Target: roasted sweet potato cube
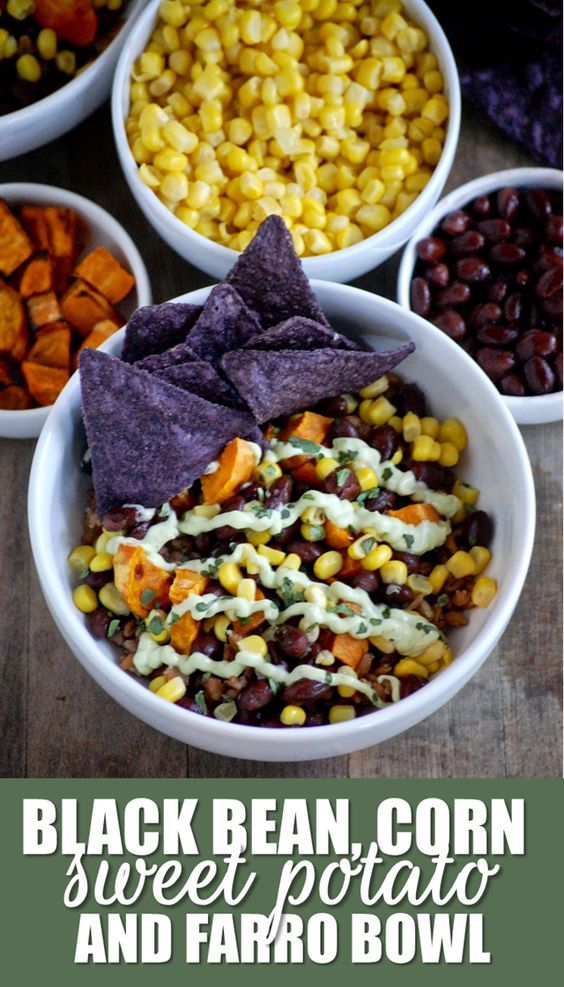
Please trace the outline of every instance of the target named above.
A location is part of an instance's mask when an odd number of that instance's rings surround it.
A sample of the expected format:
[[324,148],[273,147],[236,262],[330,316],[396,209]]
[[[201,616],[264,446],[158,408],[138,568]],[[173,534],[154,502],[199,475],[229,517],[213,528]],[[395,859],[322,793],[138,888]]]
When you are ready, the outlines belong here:
[[92,330],[80,347],[80,351],[89,348],[98,348],[105,340],[109,338],[119,329],[119,325],[111,320],[105,319],[95,324]]
[[14,382],[12,370],[11,366],[8,362],[4,360],[0,360],[0,387],[4,387],[11,386]]
[[30,321],[35,327],[40,328],[50,323],[56,322],[61,320],[62,314],[56,294],[52,290],[41,294],[31,296],[27,301],[27,305]]
[[53,404],[70,377],[68,371],[61,369],[24,361],[21,366],[28,390],[33,398],[42,406],[47,406]]
[[69,370],[70,362],[71,330],[65,323],[58,322],[38,333],[34,344],[27,355],[27,361],[46,366]]
[[18,362],[23,359],[28,345],[27,319],[24,306],[17,292],[8,284],[0,279],[0,354],[8,355],[14,360]]
[[49,251],[49,229],[45,209],[39,206],[26,205],[22,205],[19,210],[20,217],[24,226],[36,248],[41,251]]
[[61,309],[65,320],[69,323],[79,332],[81,336],[86,337],[93,329],[96,324],[107,319],[119,324],[120,320],[115,310],[103,296],[80,279],[77,279],[71,286],[61,299]]
[[19,287],[20,295],[24,298],[28,298],[33,295],[45,293],[52,290],[53,286],[53,268],[51,260],[47,251],[42,251],[30,259],[24,270],[21,278]]
[[169,605],[169,591],[172,581],[172,576],[168,573],[150,562],[141,546],[120,545],[114,559],[114,575],[115,583],[125,602],[132,612],[140,617],[146,617],[151,609]]
[[18,386],[10,385],[0,390],[0,409],[5,410],[24,410],[30,408],[32,404],[30,397],[27,393],[24,388]]
[[18,219],[4,200],[0,200],[0,273],[9,276],[24,262],[32,255],[33,251],[32,243]]
[[117,304],[130,292],[135,283],[134,277],[124,269],[112,254],[105,247],[98,247],[86,256],[78,265],[75,270],[75,274],[97,290],[112,304]]

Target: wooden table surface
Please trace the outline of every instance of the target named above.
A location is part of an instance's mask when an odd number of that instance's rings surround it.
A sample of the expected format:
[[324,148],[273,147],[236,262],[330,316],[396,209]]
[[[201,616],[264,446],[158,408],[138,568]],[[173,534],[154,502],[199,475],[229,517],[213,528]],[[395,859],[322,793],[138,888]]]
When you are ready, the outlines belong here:
[[[449,704],[407,733],[361,753],[315,762],[272,764],[226,759],[191,748],[158,733],[125,711],[93,682],[66,647],[46,608],[35,573],[26,524],[26,490],[35,442],[0,439],[0,774],[9,777],[433,777],[553,777],[562,775],[561,760],[561,425],[522,429],[534,470],[538,507],[538,526],[533,560],[519,605],[501,643],[472,681]],[[66,187],[93,199],[115,215],[137,242],[148,267],[156,303],[211,282],[207,276],[189,266],[163,244],[142,217],[122,178],[112,139],[109,109],[107,105],[71,134],[27,156],[0,165],[0,182],[35,181]],[[448,187],[501,168],[534,164],[528,156],[466,107],[463,119],[460,144]],[[398,256],[357,282],[361,287],[394,298]]]

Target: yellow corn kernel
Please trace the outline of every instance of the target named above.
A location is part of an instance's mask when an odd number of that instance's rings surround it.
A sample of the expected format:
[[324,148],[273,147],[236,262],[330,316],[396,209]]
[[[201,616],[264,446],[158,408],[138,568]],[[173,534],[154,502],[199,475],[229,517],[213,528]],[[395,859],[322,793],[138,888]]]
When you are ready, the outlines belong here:
[[16,66],[17,73],[20,79],[29,82],[37,82],[41,78],[42,72],[40,62],[32,54],[24,54],[17,59]]
[[335,236],[336,244],[339,249],[344,249],[364,240],[364,235],[359,227],[355,224],[349,224],[346,228],[337,232]]
[[180,172],[184,172],[188,165],[188,159],[186,155],[171,148],[166,148],[155,155],[154,162],[154,166],[158,169],[163,171]]
[[433,592],[433,585],[429,579],[422,575],[417,573],[411,573],[407,579],[407,585],[415,594],[428,595]]
[[284,726],[293,727],[298,727],[303,726],[306,721],[306,713],[302,708],[294,705],[287,705],[282,710],[280,714],[280,721]]
[[407,566],[403,561],[397,560],[393,560],[385,563],[380,569],[380,577],[385,584],[403,585],[407,582],[408,573]]
[[438,458],[440,465],[447,467],[453,467],[458,463],[459,457],[458,451],[453,443],[447,442],[440,443],[440,455]]
[[186,23],[188,11],[180,0],[162,0],[159,7],[159,15],[165,23],[176,27],[180,27]]
[[123,533],[124,532],[109,532],[103,529],[101,534],[97,539],[95,545],[95,550],[96,554],[101,554],[107,551],[107,546],[110,540],[114,537]]
[[431,437],[433,439],[437,439],[439,434],[439,423],[437,418],[427,416],[420,419],[421,431],[422,435]]
[[407,177],[405,184],[407,191],[412,192],[420,192],[428,183],[431,176],[429,172],[421,170]]
[[268,649],[266,641],[260,635],[251,635],[238,642],[238,646],[239,650],[244,650],[251,653],[264,657],[266,656]]
[[160,698],[172,703],[175,703],[182,699],[186,693],[186,685],[183,679],[179,676],[175,676],[175,677],[165,682],[165,684],[160,687],[155,694]]
[[283,563],[284,568],[288,568],[294,570],[299,570],[301,566],[302,561],[299,555],[295,553],[289,553],[286,557]]
[[327,235],[323,231],[315,229],[310,229],[304,235],[304,241],[310,253],[316,255],[320,255],[332,252],[333,248],[333,244]]
[[356,711],[354,706],[349,704],[344,704],[340,705],[335,705],[330,708],[328,718],[330,724],[336,724],[346,722],[355,718],[356,716]]
[[216,517],[221,511],[220,504],[201,504],[195,506],[193,509],[193,514],[198,517],[209,519]]
[[269,487],[278,479],[282,476],[282,471],[279,465],[275,462],[265,461],[257,466],[255,470],[255,475],[256,479],[267,487]]
[[447,560],[446,565],[449,572],[453,575],[455,579],[460,579],[475,574],[475,561],[468,552],[460,550],[455,553]]
[[401,434],[403,426],[402,418],[394,414],[387,422],[394,430],[397,434]]
[[[347,685],[338,685],[337,690],[338,694],[343,698],[351,698],[357,690],[353,685],[349,686]],[[339,674],[351,679],[357,681],[358,677],[356,672],[351,666],[344,665],[339,668]]]
[[315,470],[319,479],[323,480],[338,468],[338,463],[335,459],[328,457],[324,457],[316,463]]
[[257,171],[257,164],[253,158],[242,148],[238,147],[233,147],[228,153],[226,157],[226,164],[229,170],[237,174],[250,170]]
[[97,609],[98,605],[98,599],[95,591],[89,585],[79,585],[73,592],[72,596],[75,606],[84,614],[90,613]]
[[37,37],[37,46],[40,56],[45,60],[51,60],[56,56],[57,50],[57,43],[58,41],[56,32],[52,29],[46,28],[40,31]]
[[162,610],[152,610],[146,619],[146,625],[149,635],[156,643],[161,644],[167,643],[170,639],[170,633],[166,624],[167,614]]
[[225,562],[220,567],[218,571],[218,579],[223,588],[234,595],[236,595],[238,585],[242,577],[242,573],[238,565],[232,562]]
[[469,553],[474,561],[475,565],[475,574],[481,574],[490,562],[491,556],[489,549],[484,546],[473,546]]
[[129,609],[122,597],[114,582],[109,582],[102,587],[99,592],[99,598],[100,604],[113,613],[118,616],[123,616],[129,614]]
[[427,667],[414,659],[406,658],[402,658],[394,667],[393,674],[399,678],[410,675],[416,675],[424,678],[428,678],[429,672]]
[[376,178],[368,182],[362,191],[361,195],[362,201],[370,205],[374,205],[377,204],[385,193],[385,185],[380,179]]
[[297,162],[294,166],[294,174],[296,183],[306,192],[310,190],[316,186],[316,176],[313,168],[305,162]]
[[245,535],[248,542],[254,546],[257,546],[265,544],[271,539],[271,535],[269,531],[256,531],[249,529],[245,529]]
[[148,687],[151,692],[155,693],[168,681],[164,675],[159,675],[150,681]]
[[441,454],[442,446],[432,438],[430,436],[421,434],[413,442],[411,453],[414,461],[419,462],[437,461]]
[[384,228],[391,221],[391,215],[387,206],[380,202],[376,204],[363,204],[356,212],[355,218],[358,223],[372,231],[376,232]]
[[440,593],[449,574],[449,571],[445,565],[436,565],[428,576],[429,581],[432,586],[432,591],[435,595]]
[[313,542],[324,540],[325,531],[323,525],[313,524],[306,522],[300,526],[301,535],[306,541]]
[[343,559],[341,555],[338,551],[329,551],[322,554],[314,563],[314,574],[320,580],[324,581],[334,576],[339,572],[343,565]]
[[374,488],[378,486],[378,479],[374,470],[366,466],[360,466],[355,471],[356,476],[361,488],[361,491],[366,491]]
[[429,137],[422,141],[421,146],[424,161],[428,164],[433,166],[437,164],[440,159],[442,152],[442,145],[439,141],[432,137]]
[[96,554],[94,547],[86,545],[79,545],[70,553],[67,560],[69,564],[76,572],[81,573],[85,570],[88,569],[92,560]]
[[420,655],[416,656],[417,662],[423,665],[432,672],[435,663],[441,662],[444,655],[447,649],[445,643],[439,640],[436,640],[423,651]]
[[383,68],[383,64],[380,59],[373,57],[369,57],[359,62],[355,69],[355,80],[359,85],[364,87],[371,92],[373,92],[378,89]]
[[404,79],[406,72],[406,66],[402,58],[395,56],[387,56],[382,59],[382,73],[381,77],[383,82],[394,83],[400,83]]
[[113,568],[113,557],[107,552],[94,555],[90,562],[90,570],[93,572],[100,572],[111,571]]
[[256,584],[254,580],[250,578],[242,578],[237,587],[237,597],[253,603],[256,596]]
[[480,491],[461,481],[457,479],[453,487],[452,493],[460,499],[465,505],[472,506],[476,504],[479,496]]
[[448,116],[448,105],[445,99],[437,96],[432,96],[424,105],[421,112],[423,117],[429,120],[436,125],[439,126],[445,121]]
[[481,576],[475,583],[472,589],[471,596],[472,603],[477,607],[484,608],[488,606],[494,598],[497,592],[497,583],[495,579],[485,576]]
[[362,420],[368,424],[377,425],[386,424],[389,419],[394,415],[396,409],[385,396],[382,395],[374,400],[366,399],[361,402],[358,411]]
[[369,640],[372,645],[384,654],[392,654],[395,650],[395,644],[380,636],[372,636]]
[[184,154],[191,154],[199,144],[198,137],[179,122],[173,120],[165,124],[162,129],[162,135],[165,141],[175,150]]
[[227,634],[230,624],[229,618],[224,614],[219,614],[215,619],[213,627],[214,634],[218,640],[224,643],[227,641]]
[[185,199],[188,193],[189,184],[185,174],[181,172],[172,172],[164,176],[159,189],[163,197],[171,202],[176,203]]
[[419,417],[412,412],[408,412],[403,418],[403,437],[406,442],[413,442],[421,435],[421,425]]
[[360,560],[364,559],[372,548],[375,540],[373,536],[364,533],[349,546],[347,550],[348,555],[355,560]]
[[439,437],[441,442],[451,442],[460,453],[466,448],[468,441],[466,430],[461,422],[457,419],[453,418],[443,420],[440,427]]
[[348,137],[341,142],[340,148],[342,156],[352,163],[357,164],[363,163],[370,149],[370,145],[368,141],[362,140],[358,138]]
[[279,565],[285,562],[286,554],[281,550],[272,548],[266,545],[260,545],[257,550],[259,555],[263,557],[272,565]]
[[381,566],[390,561],[393,553],[391,547],[385,544],[381,544],[373,548],[364,559],[361,560],[361,564],[364,569],[368,571],[375,571],[381,568]]

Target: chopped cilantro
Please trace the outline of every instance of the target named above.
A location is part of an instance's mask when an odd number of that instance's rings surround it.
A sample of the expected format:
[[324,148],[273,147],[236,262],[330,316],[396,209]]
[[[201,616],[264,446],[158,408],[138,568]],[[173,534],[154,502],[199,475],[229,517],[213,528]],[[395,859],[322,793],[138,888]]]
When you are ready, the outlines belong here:
[[470,547],[472,547],[476,546],[477,542],[477,538],[475,534],[470,534],[468,539]]
[[338,463],[343,466],[346,462],[353,461],[357,458],[358,454],[358,450],[348,450],[339,450],[337,457]]
[[421,630],[423,633],[427,634],[431,633],[435,628],[431,625],[419,622],[415,626],[416,630]]
[[288,577],[284,577],[282,581],[282,585],[280,589],[280,594],[285,606],[289,607],[296,603],[303,601],[303,594],[301,590],[295,587],[293,581]]
[[195,610],[199,612],[203,612],[207,610],[209,605],[210,604],[203,602],[199,602],[201,603],[196,604]]
[[448,603],[449,599],[448,594],[444,593],[438,597],[436,602],[439,607],[443,607],[444,606]]
[[309,440],[294,436],[289,439],[289,444],[301,450],[305,453],[311,456],[316,456],[321,450],[320,445]]
[[79,578],[81,580],[85,580],[89,574],[90,570],[88,566],[80,573]]
[[385,607],[382,612],[382,615],[384,619],[389,619],[391,615],[391,611],[389,607]]
[[385,481],[389,480],[392,477],[393,473],[392,469],[388,467],[387,467],[383,470],[382,475],[382,480]]
[[199,708],[201,713],[205,716],[207,715],[208,711],[204,690],[200,690],[195,696],[195,701]]
[[330,672],[326,672],[324,678],[326,684],[331,685],[333,681],[332,675]]
[[382,621],[381,619],[371,618],[370,620],[370,624],[376,626],[377,626],[381,625]]
[[147,625],[147,629],[150,633],[159,636],[164,630],[164,626],[162,620],[157,616],[153,616]]
[[363,622],[361,622],[358,627],[357,629],[357,633],[360,634],[365,634],[367,631],[367,625]]
[[352,608],[343,603],[340,603],[332,607],[328,607],[327,610],[328,613],[332,613],[339,614],[345,616],[354,616],[355,612]]
[[250,507],[251,511],[259,518],[270,517],[272,513],[272,509],[265,507],[258,503],[253,503]]
[[341,469],[336,472],[336,480],[338,488],[342,488],[346,482],[350,473],[350,469]]
[[363,549],[367,555],[372,549],[376,543],[376,538],[372,537],[364,538],[361,544]]
[[248,616],[239,618],[239,623],[244,626],[245,625],[251,620],[252,614]]
[[366,502],[366,500],[374,498],[378,495],[378,488],[374,487],[362,492],[357,498],[357,502],[362,504]]
[[274,695],[279,691],[280,685],[276,680],[269,678],[268,681],[271,690]]
[[232,699],[231,699],[218,705],[214,710],[214,717],[223,721],[230,722],[237,715],[238,709],[236,702]]
[[141,602],[144,607],[149,607],[157,595],[156,591],[149,589],[145,589],[141,594]]
[[169,617],[169,621],[170,625],[172,625],[176,623],[180,618],[179,614],[175,612],[171,612]]
[[413,535],[403,534],[402,536],[404,541],[405,541],[407,548],[410,549],[413,545],[414,541],[414,537]]
[[291,516],[291,512],[286,508],[281,511],[281,518],[285,519]]
[[107,631],[107,637],[111,638],[120,628],[120,620],[113,618],[115,619],[110,620]]
[[314,498],[313,494],[309,493],[304,493],[306,494],[303,494],[301,499],[312,500],[314,500]]

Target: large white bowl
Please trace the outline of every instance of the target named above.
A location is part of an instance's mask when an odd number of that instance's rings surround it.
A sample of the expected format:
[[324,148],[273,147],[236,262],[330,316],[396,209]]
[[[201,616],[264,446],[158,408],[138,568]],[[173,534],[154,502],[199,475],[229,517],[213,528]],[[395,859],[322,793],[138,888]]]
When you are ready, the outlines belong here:
[[[429,235],[449,212],[462,208],[476,197],[489,194],[505,186],[512,186],[517,188],[542,187],[551,190],[562,191],[564,173],[555,169],[529,167],[510,169],[482,176],[455,189],[437,203],[418,227],[403,253],[398,273],[397,288],[397,301],[407,309],[411,308],[410,287],[417,258],[416,246],[419,241]],[[541,424],[561,420],[563,416],[563,395],[561,391],[545,395],[521,397],[501,396],[518,424],[527,425]],[[443,335],[440,329],[428,323],[435,334]]]
[[126,22],[111,43],[92,63],[87,69],[50,95],[22,109],[0,116],[0,162],[36,149],[69,131],[98,108],[110,92],[114,70],[120,52],[127,38],[133,18],[139,13],[146,4],[146,0],[132,0],[124,13]]
[[[161,700],[119,667],[112,644],[92,638],[85,618],[75,609],[71,597],[73,579],[65,559],[80,538],[86,483],[78,468],[82,451],[79,429],[80,393],[78,374],[73,377],[58,399],[39,440],[31,472],[28,507],[31,541],[38,574],[48,606],[65,640],[84,667],[113,698],[144,721],[168,735],[199,748],[229,756],[270,761],[307,760],[348,753],[385,740],[409,728],[439,708],[458,692],[486,659],[506,627],[516,606],[529,564],[535,529],[535,502],[531,468],[520,433],[491,382],[456,344],[443,335],[438,339],[424,320],[377,296],[352,287],[313,282],[321,304],[336,326],[349,328],[370,343],[413,337],[418,347],[400,369],[407,378],[418,381],[431,399],[433,413],[441,417],[458,415],[469,429],[470,443],[459,473],[481,489],[480,504],[492,514],[495,524],[491,573],[499,582],[499,592],[489,609],[471,611],[469,625],[453,634],[454,662],[421,690],[393,706],[346,723],[301,730],[268,730],[203,718]],[[103,345],[107,351],[119,355],[124,337],[120,332]],[[179,299],[201,305],[210,289],[201,289]]]
[[[151,288],[146,268],[137,247],[127,232],[109,213],[93,202],[67,190],[45,185],[30,183],[11,183],[0,186],[0,198],[15,206],[23,203],[42,206],[52,205],[75,209],[82,221],[81,228],[84,235],[84,254],[99,246],[104,246],[135,276],[136,284],[131,293],[118,307],[127,321],[137,308],[151,303]],[[0,409],[0,437],[17,438],[35,438],[40,432],[52,407],[41,407],[25,410],[9,411]]]
[[[445,91],[450,103],[450,111],[443,153],[428,184],[409,208],[386,228],[361,242],[350,247],[318,257],[305,257],[302,262],[308,277],[343,282],[356,278],[381,264],[404,244],[438,199],[452,166],[457,144],[460,124],[460,91],[456,65],[446,37],[436,18],[423,0],[404,0],[405,9],[428,34],[432,51],[436,54],[445,82]],[[224,277],[238,256],[235,251],[213,241],[190,229],[172,214],[139,177],[138,168],[129,147],[124,124],[130,105],[129,91],[132,65],[143,50],[155,26],[160,0],[153,0],[130,32],[120,57],[115,75],[112,94],[112,117],[116,145],[124,175],[132,193],[145,216],[162,238],[180,255],[198,268],[219,279]]]

